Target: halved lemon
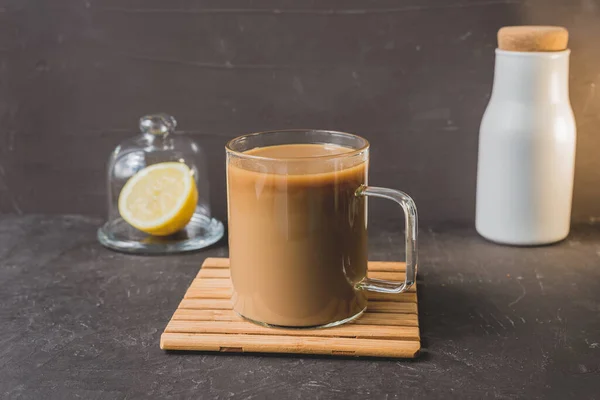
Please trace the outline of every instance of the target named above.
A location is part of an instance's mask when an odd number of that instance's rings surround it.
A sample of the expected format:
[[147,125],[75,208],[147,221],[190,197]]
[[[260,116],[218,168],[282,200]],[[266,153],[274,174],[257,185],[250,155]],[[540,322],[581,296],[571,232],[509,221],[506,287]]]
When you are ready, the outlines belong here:
[[119,211],[124,220],[134,227],[151,235],[162,236],[170,235],[182,229],[188,224],[194,213],[198,198],[198,194],[192,171],[187,165],[177,162],[164,162],[149,166],[139,171],[126,182],[120,194],[118,204]]

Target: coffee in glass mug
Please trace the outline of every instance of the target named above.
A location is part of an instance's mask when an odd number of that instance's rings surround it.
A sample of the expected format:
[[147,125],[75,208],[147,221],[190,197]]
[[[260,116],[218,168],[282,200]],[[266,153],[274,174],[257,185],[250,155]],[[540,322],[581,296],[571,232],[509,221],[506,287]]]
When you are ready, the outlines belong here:
[[[239,137],[229,142],[226,147],[230,266],[233,289],[233,308],[240,315],[254,322],[265,325],[285,327],[322,327],[339,325],[359,317],[367,306],[367,291],[398,293],[405,291],[414,284],[417,267],[417,216],[415,204],[407,194],[394,190],[368,186],[369,143],[359,136],[340,132],[316,130],[289,130],[258,133]],[[367,196],[388,198],[400,204],[404,210],[406,221],[406,280],[402,283],[367,278],[368,249],[367,244]]]

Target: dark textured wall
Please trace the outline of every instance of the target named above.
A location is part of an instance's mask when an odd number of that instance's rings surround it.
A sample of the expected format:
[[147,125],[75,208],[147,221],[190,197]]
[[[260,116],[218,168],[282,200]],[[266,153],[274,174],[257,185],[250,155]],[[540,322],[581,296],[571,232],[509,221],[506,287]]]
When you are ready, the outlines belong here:
[[[218,217],[225,218],[224,142],[244,132],[297,127],[325,128],[357,132],[372,142],[371,184],[404,189],[416,199],[423,222],[473,221],[478,127],[491,90],[496,30],[506,24],[563,24],[571,31],[571,97],[579,128],[574,219],[591,221],[600,215],[600,0],[497,1],[493,0],[325,0],[317,1],[88,0],[4,1],[0,16],[0,212],[80,213],[102,215],[105,207],[105,165],[109,152],[123,139],[136,133],[139,116],[163,110],[177,117],[181,131],[194,136],[210,155],[213,206]],[[393,207],[383,202],[372,210],[372,218],[383,218]]]

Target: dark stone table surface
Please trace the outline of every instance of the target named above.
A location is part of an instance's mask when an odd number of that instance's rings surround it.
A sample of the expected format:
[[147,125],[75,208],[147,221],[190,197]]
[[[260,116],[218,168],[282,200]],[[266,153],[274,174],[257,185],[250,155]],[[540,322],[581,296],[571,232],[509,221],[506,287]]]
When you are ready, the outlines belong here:
[[[0,399],[114,399],[229,398],[242,399],[377,398],[536,398],[587,399],[600,398],[600,226],[576,226],[567,240],[553,247],[513,248],[491,244],[478,237],[472,228],[449,227],[421,230],[419,293],[421,331],[425,350],[417,360],[366,359],[235,354],[168,353],[159,349],[159,336],[205,257],[228,255],[225,243],[196,254],[167,257],[147,257],[118,254],[102,248],[94,237],[101,220],[79,216],[1,216],[0,221]],[[371,259],[401,260],[399,234],[390,229],[371,227]]]

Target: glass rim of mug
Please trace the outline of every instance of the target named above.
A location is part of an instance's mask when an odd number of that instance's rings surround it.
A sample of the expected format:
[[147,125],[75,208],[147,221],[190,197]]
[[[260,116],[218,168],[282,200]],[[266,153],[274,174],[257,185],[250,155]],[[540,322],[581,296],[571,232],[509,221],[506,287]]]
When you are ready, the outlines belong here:
[[[370,146],[369,141],[363,137],[355,134],[340,131],[323,129],[283,129],[281,130],[270,130],[251,133],[239,136],[228,141],[225,146],[227,152],[242,158],[266,161],[282,162],[317,160],[323,160],[343,158],[355,156],[369,150]],[[264,135],[281,133],[283,134],[300,133],[317,132],[323,134],[328,134],[334,136],[341,136],[362,142],[362,145],[356,148],[352,148],[352,151],[344,153],[328,155],[297,157],[268,157],[249,154],[243,151],[235,150],[233,147],[236,143]],[[306,144],[298,141],[298,143],[286,143],[289,144]],[[314,143],[317,144],[329,144],[327,143]]]

